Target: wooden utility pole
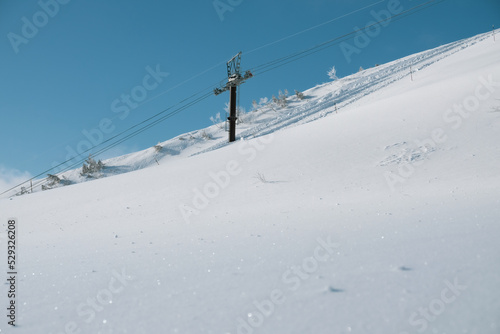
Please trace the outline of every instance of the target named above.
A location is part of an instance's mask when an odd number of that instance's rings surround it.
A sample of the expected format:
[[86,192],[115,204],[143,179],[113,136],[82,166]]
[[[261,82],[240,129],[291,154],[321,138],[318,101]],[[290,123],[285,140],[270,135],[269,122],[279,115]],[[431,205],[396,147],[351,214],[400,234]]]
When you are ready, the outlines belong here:
[[237,110],[237,90],[238,86],[245,82],[245,81],[253,76],[250,71],[246,71],[244,75],[241,75],[240,70],[241,56],[241,52],[240,52],[225,64],[227,65],[228,81],[225,85],[219,88],[214,89],[214,94],[218,95],[228,90],[230,91],[230,113],[228,118],[229,124],[229,142],[234,142],[236,139],[236,132]]

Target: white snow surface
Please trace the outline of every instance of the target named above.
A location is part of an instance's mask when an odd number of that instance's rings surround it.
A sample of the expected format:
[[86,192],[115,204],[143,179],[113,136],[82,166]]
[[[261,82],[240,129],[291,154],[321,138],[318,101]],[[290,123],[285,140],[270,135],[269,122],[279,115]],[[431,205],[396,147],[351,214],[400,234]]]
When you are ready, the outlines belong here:
[[[108,160],[101,179],[22,196],[0,199],[0,221],[5,232],[9,216],[18,219],[16,328],[7,325],[7,283],[1,290],[3,310],[0,333],[246,333],[356,333],[379,334],[442,333],[499,334],[500,326],[500,45],[490,34],[483,34],[369,69],[307,90],[303,101],[290,96],[288,108],[280,109],[267,105],[245,114],[238,128],[238,142],[227,144],[227,134],[216,125],[163,142],[161,153],[151,149]],[[72,182],[84,181],[77,170],[63,174]],[[6,274],[6,232],[0,238]],[[212,139],[201,138],[204,130]]]

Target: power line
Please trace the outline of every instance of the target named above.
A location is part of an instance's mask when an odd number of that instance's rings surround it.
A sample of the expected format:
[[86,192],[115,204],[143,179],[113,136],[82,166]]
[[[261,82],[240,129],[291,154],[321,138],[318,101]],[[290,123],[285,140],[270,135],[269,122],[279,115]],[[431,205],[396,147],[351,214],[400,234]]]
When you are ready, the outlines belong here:
[[387,21],[397,21],[405,17],[415,14],[420,11],[441,3],[447,0],[431,0],[421,4],[387,18],[368,25],[361,29],[353,31],[314,46],[277,59],[271,61],[257,66],[251,69],[254,76],[270,71],[287,64],[303,58],[327,48],[335,45],[352,38],[361,31],[366,31],[371,28]]
[[381,0],[381,1],[376,2],[367,6],[363,7],[346,14],[340,16],[335,18],[319,24],[301,31],[287,36],[259,47],[256,48],[249,51],[244,52],[245,54],[249,54],[264,48],[275,44],[291,38],[304,33],[312,30],[327,24],[331,23],[340,19],[344,18],[361,11],[374,6],[383,2],[385,2],[385,0]]

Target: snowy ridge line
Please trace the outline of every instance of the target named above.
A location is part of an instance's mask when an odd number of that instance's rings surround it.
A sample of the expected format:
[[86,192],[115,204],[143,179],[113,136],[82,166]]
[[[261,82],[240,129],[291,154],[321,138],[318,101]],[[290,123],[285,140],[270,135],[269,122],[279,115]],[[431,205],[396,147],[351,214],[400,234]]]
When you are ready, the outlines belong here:
[[[255,138],[288,128],[293,127],[319,119],[335,112],[335,104],[338,111],[362,98],[371,94],[411,75],[408,68],[412,67],[412,71],[419,71],[460,51],[476,44],[490,37],[490,32],[478,36],[454,42],[429,50],[418,53],[395,61],[362,71],[326,84],[319,85],[304,92],[305,96],[310,91],[325,87],[339,85],[340,87],[325,95],[290,110],[284,110],[289,115],[279,115],[274,119],[266,123],[241,131],[237,137],[241,139],[246,138]],[[224,141],[216,144],[204,150],[192,154],[192,156],[201,154],[230,145]]]

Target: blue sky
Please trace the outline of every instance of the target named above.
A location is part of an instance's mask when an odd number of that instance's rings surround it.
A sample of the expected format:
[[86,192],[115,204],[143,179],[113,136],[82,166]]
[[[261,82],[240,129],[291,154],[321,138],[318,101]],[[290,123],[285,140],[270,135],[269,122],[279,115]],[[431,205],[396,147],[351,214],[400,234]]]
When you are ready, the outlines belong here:
[[[426,1],[414,0],[337,0],[293,0],[283,1],[245,0],[162,1],[158,0],[40,0],[0,0],[0,91],[0,113],[2,118],[0,132],[0,192],[14,183],[44,171],[74,155],[92,141],[99,143],[198,92],[226,78],[225,62],[239,51],[243,51],[242,68],[249,69],[351,32],[374,21],[374,13],[407,10]],[[500,27],[500,0],[447,0],[411,15],[385,24],[362,48],[346,57],[339,44],[251,79],[241,87],[241,106],[250,109],[252,100],[271,96],[281,90],[304,90],[329,80],[326,71],[334,65],[339,76],[346,76],[357,71],[360,66],[366,68],[447,43],[491,30],[493,24]],[[211,97],[117,146],[102,155],[102,159],[146,148],[182,133],[211,125],[210,117],[223,112],[229,94]],[[356,47],[352,39],[345,42]]]

